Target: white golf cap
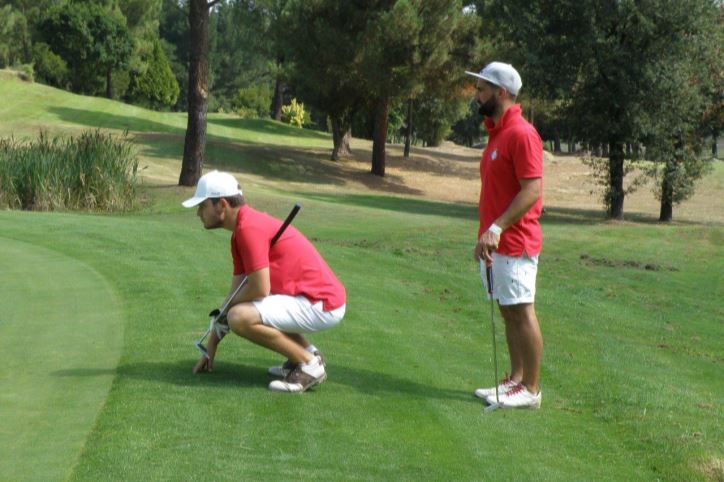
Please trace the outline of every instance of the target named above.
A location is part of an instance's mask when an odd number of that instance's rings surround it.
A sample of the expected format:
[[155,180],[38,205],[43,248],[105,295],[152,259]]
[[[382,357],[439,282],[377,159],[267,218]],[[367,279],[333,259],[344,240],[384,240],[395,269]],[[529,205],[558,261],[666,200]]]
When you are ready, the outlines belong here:
[[512,65],[500,62],[492,62],[487,65],[478,73],[467,71],[464,73],[487,81],[504,88],[512,95],[517,95],[522,85],[522,81],[520,75]]
[[241,195],[242,192],[237,181],[231,174],[214,170],[204,175],[199,179],[194,196],[181,203],[184,207],[189,208],[196,206],[209,198],[218,198],[230,196]]

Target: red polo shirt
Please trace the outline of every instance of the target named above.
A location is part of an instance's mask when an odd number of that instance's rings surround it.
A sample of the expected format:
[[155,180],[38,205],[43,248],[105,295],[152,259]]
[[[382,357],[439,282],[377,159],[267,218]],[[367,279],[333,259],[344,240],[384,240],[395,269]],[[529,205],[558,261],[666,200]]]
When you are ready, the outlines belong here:
[[[479,221],[478,239],[488,228],[509,206],[520,190],[520,179],[543,178],[543,151],[541,139],[534,127],[522,117],[520,105],[516,104],[506,110],[497,125],[489,118],[485,117],[485,125],[489,133],[489,141],[480,161],[480,171],[482,186],[479,203]],[[539,220],[542,208],[542,195],[522,218],[503,232],[497,252],[504,255],[518,257],[525,253],[530,256],[538,255],[542,247],[542,233]]]
[[236,228],[231,237],[231,250],[234,267],[234,275],[248,274],[269,267],[272,294],[283,294],[292,296],[303,295],[312,302],[322,301],[324,310],[330,311],[345,305],[346,295],[344,287],[312,244],[296,229],[290,225],[270,249],[270,242],[283,222],[279,220],[245,205],[238,210]]

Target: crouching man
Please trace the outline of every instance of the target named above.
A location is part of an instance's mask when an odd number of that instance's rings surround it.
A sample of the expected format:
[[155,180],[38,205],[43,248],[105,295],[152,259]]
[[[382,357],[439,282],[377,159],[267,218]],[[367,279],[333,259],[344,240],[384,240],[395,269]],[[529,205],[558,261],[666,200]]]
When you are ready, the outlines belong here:
[[[230,302],[226,318],[230,330],[240,336],[286,357],[285,364],[269,368],[269,374],[281,379],[272,381],[269,385],[271,391],[299,393],[326,380],[325,361],[320,352],[303,335],[335,327],[344,318],[346,295],[344,287],[312,244],[294,226],[289,226],[272,246],[271,241],[283,222],[247,205],[236,179],[228,173],[213,171],[201,177],[194,196],[182,203],[185,208],[197,207],[197,213],[206,229],[224,228],[231,231],[231,253],[233,261],[233,274],[230,290],[225,303],[246,277],[247,282]],[[215,355],[220,339],[216,331],[212,329],[208,343],[208,357],[202,357],[193,368],[194,373],[212,370]]]

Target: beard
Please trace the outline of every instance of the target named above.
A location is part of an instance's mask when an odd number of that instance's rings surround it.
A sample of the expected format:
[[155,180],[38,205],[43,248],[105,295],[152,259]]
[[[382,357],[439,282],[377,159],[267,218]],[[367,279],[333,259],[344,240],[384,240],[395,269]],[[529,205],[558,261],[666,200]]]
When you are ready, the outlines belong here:
[[496,98],[493,96],[484,103],[479,103],[479,113],[484,116],[488,117],[492,117],[497,109],[498,103]]

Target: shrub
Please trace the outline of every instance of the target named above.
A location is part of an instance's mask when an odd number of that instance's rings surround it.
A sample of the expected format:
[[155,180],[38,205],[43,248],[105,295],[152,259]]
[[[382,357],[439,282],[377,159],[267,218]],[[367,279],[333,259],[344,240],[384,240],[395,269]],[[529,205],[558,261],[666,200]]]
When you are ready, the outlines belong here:
[[294,97],[289,105],[282,106],[282,121],[284,122],[302,128],[304,124],[309,122],[308,114],[305,111],[303,103],[298,103]]
[[22,64],[17,66],[18,76],[21,80],[28,82],[34,82],[34,72],[32,64]]
[[48,45],[42,42],[38,42],[33,45],[32,56],[36,76],[40,81],[53,86],[61,88],[66,88],[68,83],[68,68],[66,62],[59,56],[52,51]]
[[144,71],[137,70],[131,72],[127,97],[130,102],[157,109],[168,108],[176,103],[179,93],[179,86],[173,73],[167,58],[159,42],[155,40],[150,57],[146,61]]
[[231,100],[231,106],[234,111],[242,117],[247,118],[253,117],[260,118],[268,117],[272,94],[270,86],[265,84],[253,85],[239,89]]
[[243,107],[235,110],[236,115],[243,119],[256,119],[260,117],[257,110],[251,108]]
[[50,138],[42,132],[37,140],[21,141],[10,138],[0,139],[0,206],[15,209],[41,210],[74,209],[105,211],[126,210],[132,207],[135,195],[136,174],[138,163],[130,143],[125,135],[117,139],[97,130],[83,132],[79,136],[66,138],[58,137]]

